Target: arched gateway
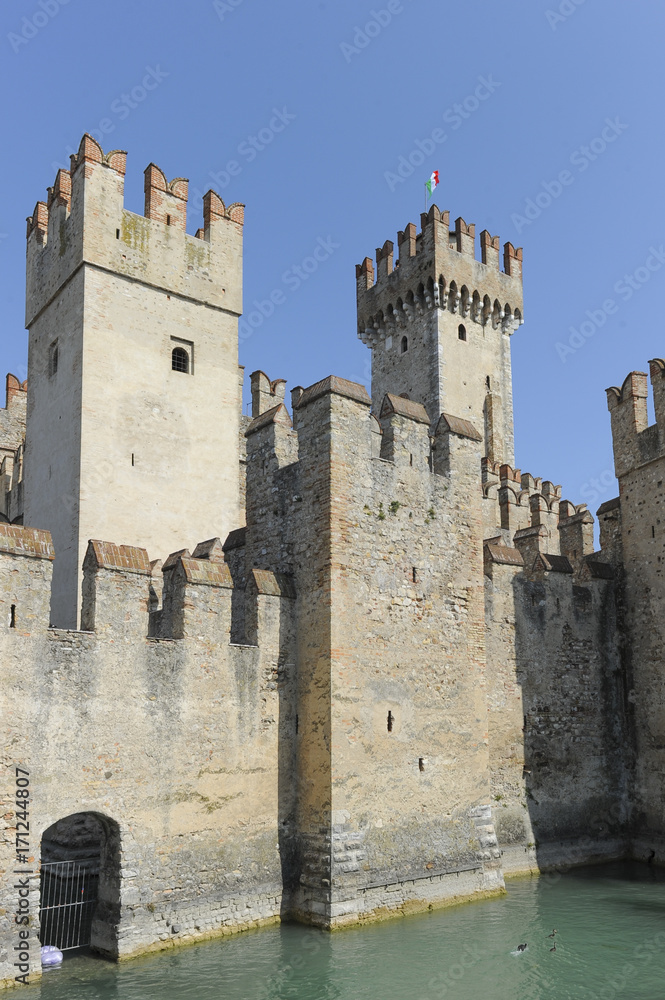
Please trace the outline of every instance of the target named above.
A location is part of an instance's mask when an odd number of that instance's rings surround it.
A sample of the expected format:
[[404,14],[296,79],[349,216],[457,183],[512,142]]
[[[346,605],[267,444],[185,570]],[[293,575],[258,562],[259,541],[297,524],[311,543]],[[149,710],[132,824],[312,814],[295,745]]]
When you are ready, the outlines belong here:
[[117,958],[117,928],[119,920],[120,879],[119,875],[120,835],[118,824],[113,820],[98,813],[84,812],[70,815],[55,822],[43,834],[41,845],[40,888],[40,940],[42,945],[54,945],[64,952],[87,946],[108,958]]

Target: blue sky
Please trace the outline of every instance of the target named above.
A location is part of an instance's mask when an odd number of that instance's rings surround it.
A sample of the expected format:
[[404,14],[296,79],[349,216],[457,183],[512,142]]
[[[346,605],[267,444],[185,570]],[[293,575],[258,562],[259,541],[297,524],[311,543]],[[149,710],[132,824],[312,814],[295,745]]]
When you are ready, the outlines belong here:
[[[125,206],[143,212],[143,169],[152,160],[169,176],[190,178],[189,231],[201,224],[196,194],[215,186],[226,202],[245,202],[245,311],[279,288],[284,300],[241,344],[241,363],[304,386],[330,373],[366,380],[369,352],[356,338],[354,265],[421,214],[424,181],[433,168],[441,171],[437,204],[524,249],[525,323],[512,338],[517,464],[524,470],[562,484],[564,496],[596,506],[616,493],[605,390],[665,351],[658,310],[665,274],[662,162],[662,44],[665,9],[651,0],[469,0],[457,5],[424,0],[294,0],[279,4],[265,0],[117,0],[109,5],[78,0],[19,0],[0,13],[0,78],[4,100],[4,136],[0,157],[4,196],[0,210],[0,270],[3,306],[1,370],[26,375],[27,339],[23,319],[25,219],[86,131],[99,132],[103,147],[129,150]],[[448,136],[409,178],[395,182],[396,167],[437,129]],[[321,241],[332,251],[297,288],[293,271]],[[469,101],[482,77],[491,84],[481,102]]]

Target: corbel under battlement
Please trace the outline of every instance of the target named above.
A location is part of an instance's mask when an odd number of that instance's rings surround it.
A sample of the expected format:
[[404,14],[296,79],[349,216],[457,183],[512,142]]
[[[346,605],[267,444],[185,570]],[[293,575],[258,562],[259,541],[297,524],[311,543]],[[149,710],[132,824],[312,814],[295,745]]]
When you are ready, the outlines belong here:
[[392,336],[418,316],[433,310],[447,310],[471,321],[511,334],[523,321],[522,272],[522,250],[507,242],[504,247],[504,271],[499,268],[499,238],[485,230],[480,234],[481,260],[475,259],[475,226],[458,217],[453,231],[449,230],[449,212],[441,213],[435,204],[421,216],[421,233],[411,222],[398,234],[399,260],[394,263],[394,243],[388,239],[376,252],[377,270],[368,256],[356,268],[358,321],[358,337],[370,348],[387,336]]

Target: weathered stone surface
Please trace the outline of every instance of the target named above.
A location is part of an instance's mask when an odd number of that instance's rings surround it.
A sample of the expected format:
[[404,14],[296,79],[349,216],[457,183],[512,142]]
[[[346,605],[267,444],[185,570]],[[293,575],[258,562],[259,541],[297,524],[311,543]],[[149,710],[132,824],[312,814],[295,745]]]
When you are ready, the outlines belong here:
[[[145,219],[122,209],[125,153],[106,154],[88,137],[28,224],[28,319],[30,330],[26,511],[34,526],[0,523],[0,694],[6,774],[22,768],[30,777],[30,830],[32,974],[38,975],[38,863],[89,855],[100,885],[91,939],[98,952],[114,959],[292,918],[330,929],[501,892],[506,875],[635,854],[665,863],[665,697],[662,686],[665,440],[665,361],[650,362],[657,424],[648,427],[645,374],[635,373],[608,394],[621,496],[599,508],[601,551],[593,552],[593,517],[552,482],[514,468],[509,334],[521,323],[521,252],[507,243],[501,272],[498,237],[481,233],[482,262],[474,260],[474,227],[435,209],[399,234],[399,269],[389,240],[377,253],[378,278],[368,258],[357,269],[360,334],[372,350],[372,390],[334,375],[292,391],[292,418],[285,406],[285,380],[252,373],[252,416],[241,416],[236,329],[240,309],[242,210],[209,193],[204,200],[204,231],[185,234],[187,182],[147,167]],[[0,428],[6,518],[22,509],[25,384],[10,377]],[[0,885],[0,978],[11,979],[16,889],[6,875]],[[0,869],[13,871],[19,812],[11,781],[4,791]],[[171,341],[189,345],[193,371],[157,370]],[[50,628],[49,605],[74,625],[81,595],[81,631]]]
[[[147,170],[145,217],[124,209],[124,154],[105,155],[92,137],[85,136],[70,172],[60,171],[59,194],[49,199],[44,227],[32,228],[28,236],[26,322],[30,332],[28,365],[31,381],[27,407],[24,522],[51,530],[58,555],[51,620],[60,627],[78,627],[82,560],[90,537],[121,541],[162,556],[185,542],[226,534],[241,523],[238,444],[242,390],[238,366],[238,318],[242,308],[242,223],[235,208],[226,209],[216,194],[207,200],[205,229],[199,239],[186,233],[187,182],[179,178],[169,184],[154,163]],[[183,351],[187,370],[174,368],[173,351]]]

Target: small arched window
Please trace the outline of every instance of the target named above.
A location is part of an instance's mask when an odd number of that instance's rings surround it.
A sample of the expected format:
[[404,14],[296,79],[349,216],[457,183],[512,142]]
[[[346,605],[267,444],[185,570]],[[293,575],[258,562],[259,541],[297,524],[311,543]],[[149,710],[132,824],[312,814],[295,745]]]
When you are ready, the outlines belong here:
[[401,340],[401,345],[400,349],[401,353],[403,353],[407,352],[408,348],[408,338],[404,335]]
[[186,350],[180,347],[177,347],[172,350],[172,370],[185,373],[189,373],[189,356]]
[[461,323],[458,328],[458,336],[459,340],[463,341],[467,341],[467,336],[466,327]]

